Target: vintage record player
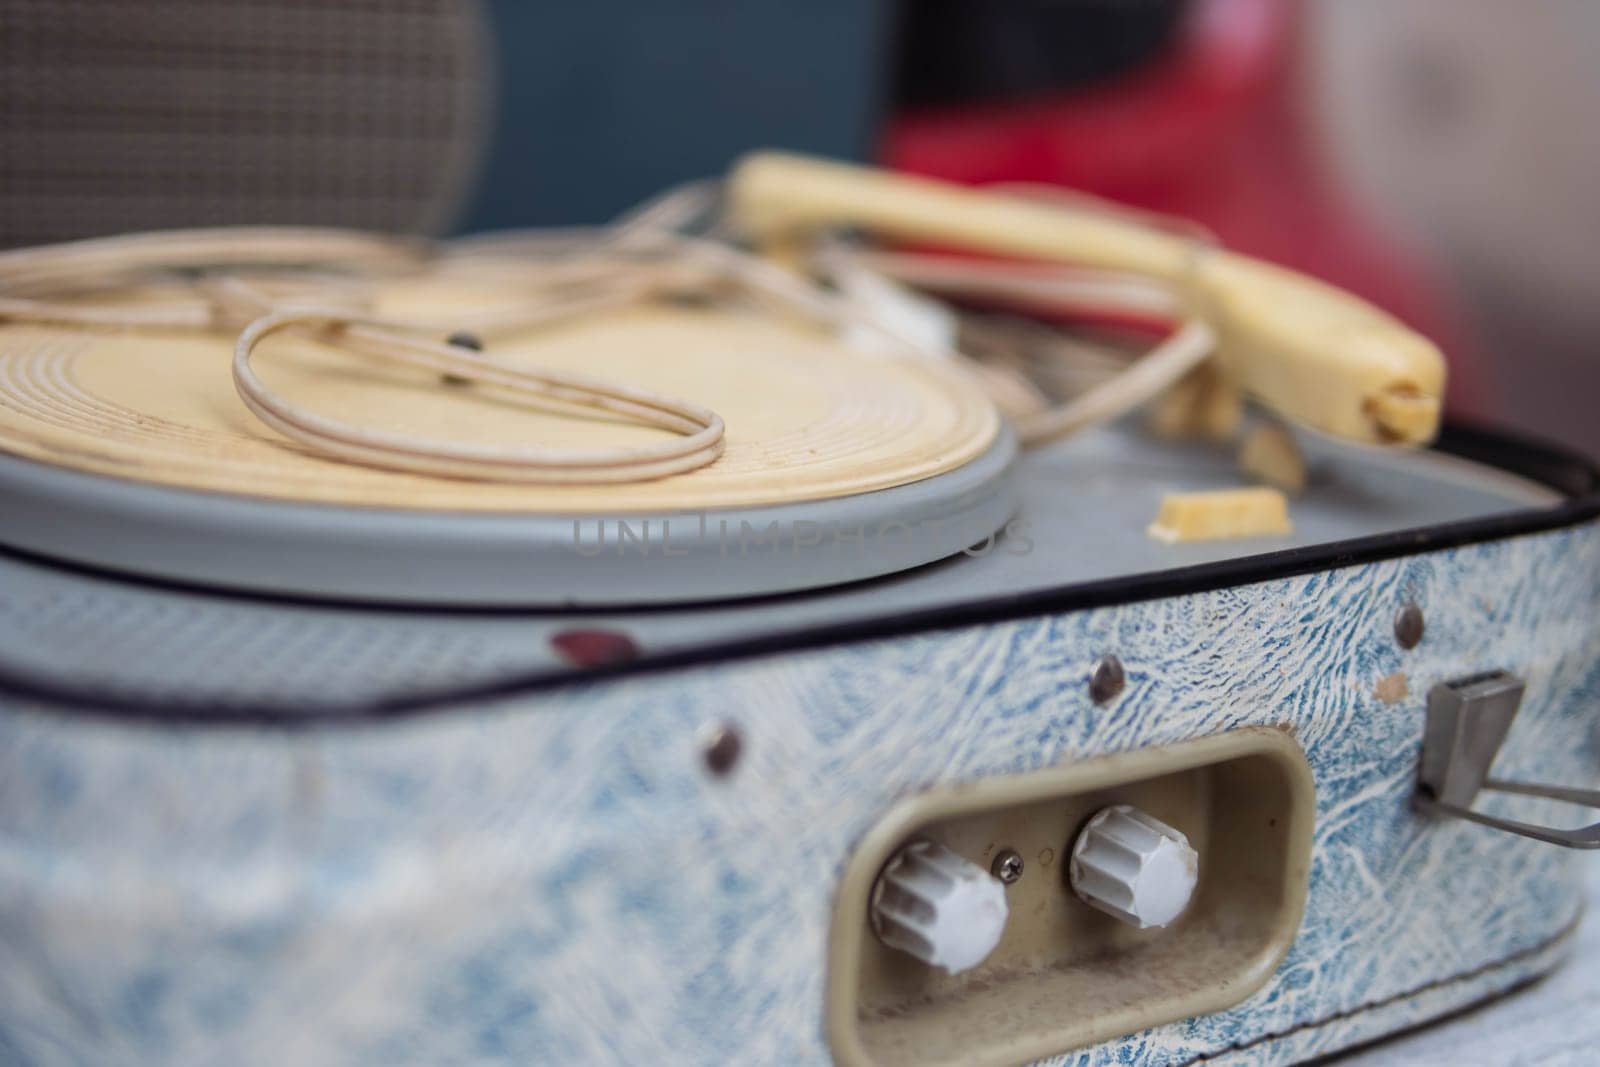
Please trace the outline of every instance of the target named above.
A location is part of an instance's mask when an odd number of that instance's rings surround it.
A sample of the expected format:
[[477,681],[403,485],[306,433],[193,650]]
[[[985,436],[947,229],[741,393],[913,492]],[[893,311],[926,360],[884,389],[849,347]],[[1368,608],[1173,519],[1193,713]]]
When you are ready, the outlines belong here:
[[[1573,830],[1600,770],[1600,474],[1554,448],[1439,420],[1444,365],[1428,344],[1358,301],[1165,224],[1019,191],[989,195],[790,157],[758,156],[716,190],[690,189],[599,233],[520,235],[428,250],[400,240],[313,230],[165,233],[0,254],[0,1051],[17,1063],[1291,1063],[1361,1044],[1519,987],[1561,963],[1583,910],[1575,848],[1600,847],[1600,826]],[[1101,342],[1129,332],[1162,340],[1120,363]],[[1088,320],[1090,338],[1068,353],[1059,325]]]

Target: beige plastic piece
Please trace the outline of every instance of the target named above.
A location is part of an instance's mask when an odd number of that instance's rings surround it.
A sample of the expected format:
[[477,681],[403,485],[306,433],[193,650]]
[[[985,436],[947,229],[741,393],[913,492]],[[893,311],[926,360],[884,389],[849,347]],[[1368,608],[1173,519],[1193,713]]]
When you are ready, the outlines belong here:
[[1178,543],[1206,540],[1239,539],[1292,533],[1284,492],[1271,488],[1252,488],[1165,494],[1158,514],[1147,530],[1149,537],[1166,543]]
[[1238,386],[1225,378],[1214,365],[1208,363],[1198,368],[1151,404],[1148,424],[1157,436],[1173,440],[1196,439],[1218,442],[1232,441],[1236,436],[1243,417],[1243,398]]
[[1286,417],[1332,434],[1365,442],[1423,445],[1437,432],[1445,375],[1444,360],[1435,345],[1383,312],[1345,292],[1291,271],[1103,212],[1077,211],[920,178],[778,153],[759,153],[742,160],[730,179],[730,201],[736,224],[759,240],[789,239],[814,229],[856,227],[897,239],[946,243],[973,250],[1139,273],[1182,286],[1221,333],[1218,364],[1240,387]]
[[[593,515],[642,510],[746,506],[823,499],[914,482],[951,470],[983,454],[999,433],[1000,416],[979,388],[944,366],[865,355],[819,329],[760,313],[643,305],[492,341],[495,357],[626,382],[693,400],[721,414],[727,423],[726,452],[712,465],[666,479],[621,485],[514,485],[375,469],[320,457],[264,427],[242,404],[230,377],[232,338],[184,332],[136,332],[0,324],[0,450],[72,469],[174,486],[291,500],[418,509]],[[579,418],[479,386],[442,386],[438,376],[336,350],[308,335],[281,335],[264,340],[254,366],[268,386],[321,414],[370,428],[462,443],[543,444],[580,450],[664,440],[666,432],[594,414]],[[516,299],[485,284],[394,281],[381,290],[379,309],[447,323],[454,313]]]
[[[1225,1010],[1266,984],[1297,934],[1307,895],[1315,804],[1312,776],[1297,742],[1283,729],[1247,728],[1183,743],[1081,761],[1033,773],[966,782],[911,798],[895,807],[867,833],[847,867],[834,903],[825,998],[827,1033],[834,1058],[844,1065],[990,1065],[1027,1063],[1179,1019]],[[1010,913],[1004,937],[981,965],[957,975],[939,973],[880,943],[868,920],[870,893],[881,868],[907,841],[931,839],[986,870],[1001,850],[1015,850],[1025,863],[1021,876],[1006,889]],[[1172,926],[1138,929],[1091,907],[1076,897],[1066,877],[1070,849],[1080,829],[1097,811],[1128,803],[1179,829],[1204,859],[1192,901]]]
[[1239,450],[1238,460],[1242,469],[1257,480],[1291,493],[1300,493],[1306,486],[1306,468],[1304,459],[1293,432],[1283,425],[1267,423],[1256,427],[1247,434]]

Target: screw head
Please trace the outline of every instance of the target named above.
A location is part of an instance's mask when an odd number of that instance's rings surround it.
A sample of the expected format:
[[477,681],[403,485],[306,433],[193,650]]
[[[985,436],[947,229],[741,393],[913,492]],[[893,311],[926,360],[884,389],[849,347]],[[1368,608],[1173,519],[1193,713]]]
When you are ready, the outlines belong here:
[[742,749],[742,739],[736,727],[728,723],[721,723],[710,728],[706,733],[702,748],[703,756],[706,767],[714,776],[723,777],[730,773],[739,759]]
[[1425,622],[1422,610],[1416,603],[1407,603],[1400,608],[1395,617],[1394,626],[1395,639],[1402,649],[1411,649],[1417,646],[1423,638],[1425,630]]
[[1019,853],[1011,849],[1004,849],[995,856],[991,866],[991,874],[1004,885],[1010,885],[1016,882],[1022,875],[1024,868],[1024,862]]
[[1115,698],[1123,690],[1125,683],[1125,673],[1121,662],[1115,655],[1107,654],[1100,659],[1092,670],[1089,685],[1091,699],[1097,704],[1103,704]]

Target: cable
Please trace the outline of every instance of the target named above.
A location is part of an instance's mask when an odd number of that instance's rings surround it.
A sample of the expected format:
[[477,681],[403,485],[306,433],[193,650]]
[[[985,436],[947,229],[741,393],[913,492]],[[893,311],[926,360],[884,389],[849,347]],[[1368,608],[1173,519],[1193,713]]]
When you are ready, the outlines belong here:
[[[275,312],[254,320],[238,337],[232,369],[235,385],[246,406],[268,426],[327,455],[352,462],[446,476],[549,483],[633,482],[684,472],[713,462],[725,447],[723,419],[706,409],[647,390],[614,385],[576,375],[526,369],[484,359],[468,349],[401,332],[391,320],[356,317],[339,310],[298,309]],[[680,435],[678,440],[655,445],[589,450],[484,446],[427,440],[409,435],[381,433],[318,415],[270,391],[255,374],[249,360],[260,341],[276,331],[303,326],[324,326],[365,354],[561,403],[600,410]]]
[[[1173,285],[1146,277],[1033,263],[999,262],[857,248],[825,236],[804,250],[811,276],[741,249],[726,232],[716,183],[696,183],[653,200],[608,227],[495,235],[439,245],[341,230],[253,227],[140,234],[0,253],[0,319],[117,330],[236,332],[232,376],[241,401],[267,427],[331,459],[444,476],[506,481],[596,484],[638,481],[682,473],[713,463],[724,449],[724,420],[702,405],[636,387],[512,364],[441,337],[514,334],[647,301],[695,295],[800,318],[854,339],[874,354],[921,360],[988,392],[1011,416],[1025,445],[1055,440],[1125,414],[1171,386],[1211,355],[1217,339],[1211,326],[1187,313]],[[250,361],[268,337],[291,331],[355,355],[426,369],[453,383],[477,382],[577,413],[600,411],[677,436],[659,444],[591,450],[469,445],[372,430],[317,414],[267,387]],[[927,301],[917,291],[960,300],[987,300],[1046,314],[1124,317],[1178,326],[1147,353],[1108,374],[1106,358],[1083,360],[1083,377],[1100,379],[1064,403],[1053,403],[1026,374],[965,354],[938,311],[912,330],[904,302]],[[443,323],[374,313],[376,283],[400,277],[493,281],[515,293],[515,299]],[[1081,360],[1081,345],[1053,345],[1060,361]],[[708,228],[702,236],[683,231],[696,222]]]

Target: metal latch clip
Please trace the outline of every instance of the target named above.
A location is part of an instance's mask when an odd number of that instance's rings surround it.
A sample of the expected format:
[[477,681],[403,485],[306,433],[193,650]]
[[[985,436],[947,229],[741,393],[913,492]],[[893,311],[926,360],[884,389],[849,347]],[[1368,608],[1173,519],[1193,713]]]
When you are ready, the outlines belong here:
[[1489,771],[1519,709],[1525,683],[1505,671],[1495,671],[1435,685],[1429,693],[1418,786],[1412,805],[1421,812],[1449,815],[1546,842],[1578,849],[1600,849],[1600,822],[1571,830],[1520,822],[1474,811],[1471,807],[1480,789],[1547,798],[1600,808],[1600,791],[1503,780],[1489,776]]

